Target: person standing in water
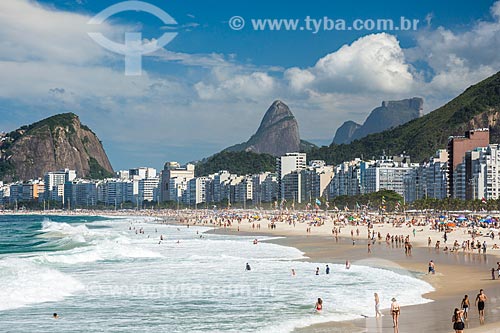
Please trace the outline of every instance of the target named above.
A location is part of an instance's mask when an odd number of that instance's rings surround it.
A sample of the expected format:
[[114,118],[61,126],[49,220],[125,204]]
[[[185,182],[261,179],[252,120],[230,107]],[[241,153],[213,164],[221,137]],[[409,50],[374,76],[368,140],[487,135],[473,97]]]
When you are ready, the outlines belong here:
[[465,295],[461,303],[461,308],[463,312],[463,313],[464,320],[467,320],[468,312],[468,310],[470,306],[470,302],[468,296],[469,295]]
[[315,275],[319,275],[319,270],[320,270],[318,266],[316,269]]
[[330,269],[328,263],[326,266],[326,274],[328,275],[330,273]]
[[321,298],[318,298],[317,302],[316,303],[315,308],[317,312],[321,312],[322,310],[322,306],[323,302]]
[[381,312],[380,311],[380,302],[379,297],[377,293],[374,293],[375,308],[376,318],[378,318],[382,316]]
[[246,271],[250,271],[251,269],[251,268],[249,264],[250,263],[246,263]]
[[487,296],[484,294],[483,289],[480,289],[480,291],[476,298],[475,303],[477,305],[479,314],[479,317],[481,324],[484,320],[484,315],[485,301],[487,300]]
[[395,298],[392,298],[391,311],[393,322],[393,327],[396,328],[398,327],[399,321],[400,311],[400,307]]

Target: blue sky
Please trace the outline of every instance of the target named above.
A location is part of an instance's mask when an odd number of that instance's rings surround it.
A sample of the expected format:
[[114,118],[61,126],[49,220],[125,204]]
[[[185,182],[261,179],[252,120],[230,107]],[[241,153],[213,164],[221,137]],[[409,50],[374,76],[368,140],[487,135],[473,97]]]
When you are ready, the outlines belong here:
[[[316,1],[291,2],[284,5],[282,1],[147,1],[170,14],[179,24],[177,37],[163,49],[143,58],[143,75],[136,77],[124,76],[123,56],[107,51],[90,39],[87,33],[92,31],[87,22],[95,14],[120,1],[100,0],[9,0],[0,2],[0,130],[7,131],[56,113],[75,111],[102,139],[115,170],[143,165],[161,168],[166,160],[190,161],[206,157],[228,146],[247,140],[256,130],[267,107],[277,98],[288,104],[298,120],[302,138],[318,143],[330,143],[337,127],[347,120],[363,121],[371,110],[385,100],[420,96],[425,98],[425,112],[431,111],[473,84],[498,71],[500,66],[500,4],[493,1]],[[261,18],[282,19],[302,19],[307,16],[317,19],[325,17],[350,21],[357,19],[392,19],[399,22],[401,16],[420,21],[417,31],[321,31],[315,34],[309,31],[253,31],[249,20]],[[121,43],[125,32],[140,31],[145,39],[154,39],[166,31],[161,21],[148,13],[126,12],[115,15],[98,28],[107,37]],[[227,21],[236,14],[246,20],[246,27],[238,31],[231,30]]]

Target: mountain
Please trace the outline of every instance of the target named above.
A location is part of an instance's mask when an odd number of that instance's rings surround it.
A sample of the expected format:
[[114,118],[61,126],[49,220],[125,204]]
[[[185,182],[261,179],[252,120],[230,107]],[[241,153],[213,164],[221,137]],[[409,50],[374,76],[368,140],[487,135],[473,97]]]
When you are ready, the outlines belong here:
[[363,124],[362,126],[352,121],[345,122],[337,131],[333,140],[333,143],[339,144],[352,142],[354,140],[362,138],[370,134],[377,133],[398,126],[423,115],[423,98],[413,97],[413,98],[394,101],[383,101],[381,106],[373,109]]
[[309,150],[316,146],[300,139],[299,130],[297,121],[287,105],[280,100],[276,100],[269,108],[266,112],[256,133],[246,142],[229,147],[224,150],[229,152],[246,151],[257,153],[265,153],[276,156],[281,156],[288,152],[298,152],[301,150]]
[[410,121],[397,127],[356,140],[349,144],[333,144],[312,150],[308,155],[308,159],[321,159],[335,164],[358,157],[370,158],[380,156],[384,150],[387,155],[399,154],[404,152],[412,157],[412,161],[424,161],[434,154],[437,149],[445,148],[449,137],[453,135],[462,135],[466,130],[478,128],[490,128],[490,142],[500,143],[500,71],[494,75],[467,89],[460,95],[443,106],[419,118]]
[[344,122],[337,130],[334,137],[333,142],[339,144],[344,143],[348,143],[351,141],[354,134],[362,125],[360,125],[353,121],[349,120],[349,121]]
[[195,170],[196,176],[205,176],[224,170],[228,171],[233,174],[244,175],[265,172],[267,171],[274,172],[276,164],[276,157],[265,153],[258,154],[250,151],[231,152],[227,151],[223,151],[195,164]]
[[102,178],[112,175],[113,169],[98,137],[86,126],[81,124],[80,119],[74,113],[66,113],[53,116],[28,126],[24,126],[10,133],[0,135],[0,180],[6,181],[36,179],[43,176],[47,172],[67,168],[76,170],[79,177]]

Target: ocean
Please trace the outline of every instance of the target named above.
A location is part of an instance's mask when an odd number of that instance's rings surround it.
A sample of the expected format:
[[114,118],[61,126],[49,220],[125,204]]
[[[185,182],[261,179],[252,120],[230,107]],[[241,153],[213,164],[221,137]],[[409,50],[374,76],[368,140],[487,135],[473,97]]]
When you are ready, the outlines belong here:
[[[390,299],[395,296],[401,305],[419,304],[429,302],[420,295],[433,290],[430,285],[411,274],[354,264],[348,271],[340,264],[329,264],[332,273],[325,275],[325,265],[304,261],[304,254],[297,249],[266,242],[253,243],[254,237],[204,234],[207,228],[159,224],[150,218],[125,218],[42,216],[0,216],[0,332],[278,332],[289,332],[312,324],[353,319],[374,315],[373,292],[379,292],[382,308],[390,308]],[[324,300],[324,312],[318,315],[313,309],[318,296]],[[320,267],[320,276],[315,275],[315,267]],[[52,319],[52,313],[58,313],[59,319]],[[252,267],[250,271],[244,270],[247,263]],[[261,241],[270,238],[258,237]]]

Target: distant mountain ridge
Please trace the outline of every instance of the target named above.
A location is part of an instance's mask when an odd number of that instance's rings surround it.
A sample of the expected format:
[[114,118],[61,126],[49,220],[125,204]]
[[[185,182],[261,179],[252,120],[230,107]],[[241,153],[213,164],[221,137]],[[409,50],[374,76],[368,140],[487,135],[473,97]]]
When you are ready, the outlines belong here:
[[418,97],[394,101],[383,101],[381,106],[373,109],[363,124],[360,125],[352,121],[347,121],[337,129],[333,142],[336,144],[345,144],[364,137],[370,134],[377,133],[398,126],[423,115],[423,99]]
[[36,179],[44,176],[46,172],[67,168],[76,170],[78,177],[101,178],[112,176],[113,169],[100,140],[91,129],[81,123],[79,117],[72,113],[66,113],[53,116],[28,126],[24,126],[3,136],[0,142],[0,180],[8,181]]
[[266,112],[255,134],[251,136],[249,140],[243,143],[231,146],[223,150],[230,152],[247,151],[257,153],[264,153],[276,156],[280,156],[290,152],[298,152],[301,150],[309,150],[316,146],[300,139],[299,129],[297,121],[287,105],[279,100],[275,100]]
[[356,140],[348,144],[333,144],[312,150],[308,155],[308,159],[322,159],[331,164],[335,164],[358,157],[369,158],[380,156],[384,152],[388,154],[399,154],[404,152],[411,156],[412,161],[420,162],[426,160],[438,150],[446,147],[450,135],[462,135],[467,130],[479,128],[490,128],[490,142],[495,143],[500,143],[500,71],[490,77],[468,88],[461,94],[443,106],[421,117],[417,118],[397,127]]

